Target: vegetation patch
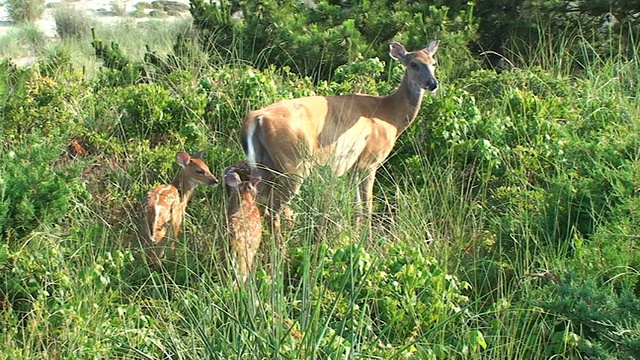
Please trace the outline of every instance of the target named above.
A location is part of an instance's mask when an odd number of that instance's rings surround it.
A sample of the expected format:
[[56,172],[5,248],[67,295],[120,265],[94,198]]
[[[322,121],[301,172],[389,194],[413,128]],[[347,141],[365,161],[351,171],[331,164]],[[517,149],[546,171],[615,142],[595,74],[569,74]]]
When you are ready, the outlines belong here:
[[148,13],[148,14],[149,17],[154,18],[165,18],[169,16],[165,11],[159,10],[153,10]]
[[142,9],[138,9],[131,11],[129,14],[129,16],[136,18],[143,18],[147,16],[147,13]]
[[137,2],[134,6],[137,10],[141,10],[152,9],[153,7],[154,6],[150,3],[146,2]]
[[32,22],[38,19],[41,15],[44,10],[44,0],[6,0],[5,3],[7,12],[9,16],[12,21],[17,23]]
[[182,12],[189,11],[190,7],[189,5],[176,1],[157,0],[151,2],[151,6],[155,9],[164,10],[162,11],[168,12],[170,11],[178,13]]
[[[331,359],[363,357],[389,359],[635,359],[640,352],[640,248],[637,244],[640,225],[640,144],[639,65],[635,37],[637,24],[613,5],[605,10],[620,21],[604,23],[591,2],[573,1],[569,15],[535,2],[524,7],[538,16],[486,2],[471,6],[465,1],[438,3],[395,1],[319,2],[313,7],[269,0],[215,3],[191,0],[194,24],[149,21],[137,27],[132,20],[108,29],[97,25],[90,41],[73,37],[58,43],[40,43],[43,34],[24,28],[0,42],[2,54],[19,54],[14,46],[38,44],[36,65],[23,67],[6,58],[0,60],[0,326],[0,353],[11,359],[52,358],[249,358]],[[176,152],[208,150],[203,159],[215,174],[245,156],[239,141],[240,123],[247,112],[286,98],[357,93],[387,95],[401,83],[405,68],[389,58],[389,40],[403,41],[409,50],[420,49],[433,39],[441,39],[436,74],[441,84],[436,96],[425,96],[415,122],[401,134],[391,155],[377,172],[372,236],[356,225],[355,176],[335,177],[328,167],[320,167],[307,178],[291,205],[296,220],[283,233],[286,249],[277,246],[269,229],[265,229],[255,268],[246,285],[235,288],[228,277],[225,201],[222,187],[198,187],[186,212],[174,256],[166,256],[159,272],[145,265],[139,243],[140,201],[151,188],[176,177]],[[497,69],[471,49],[478,43],[491,49],[488,38],[505,42],[499,50],[506,66]],[[507,25],[502,41],[484,21]],[[77,61],[82,52],[92,59],[91,67]],[[232,15],[243,10],[244,20]]]
[[54,19],[56,27],[56,33],[61,39],[78,38],[87,38],[90,34],[92,22],[88,14],[68,6],[66,7],[60,7],[55,9],[54,14]]
[[111,7],[114,15],[117,16],[125,16],[127,15],[126,4],[119,0],[116,1],[112,1],[111,3]]

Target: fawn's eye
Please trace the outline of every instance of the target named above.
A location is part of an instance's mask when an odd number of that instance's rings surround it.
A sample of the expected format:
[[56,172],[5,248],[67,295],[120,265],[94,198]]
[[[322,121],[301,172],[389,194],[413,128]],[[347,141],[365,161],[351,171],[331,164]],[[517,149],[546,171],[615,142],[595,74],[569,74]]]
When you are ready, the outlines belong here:
[[196,170],[196,173],[200,175],[204,175],[204,173],[205,173],[203,169],[200,169]]
[[414,62],[411,62],[410,65],[410,67],[414,69],[417,68],[418,65]]

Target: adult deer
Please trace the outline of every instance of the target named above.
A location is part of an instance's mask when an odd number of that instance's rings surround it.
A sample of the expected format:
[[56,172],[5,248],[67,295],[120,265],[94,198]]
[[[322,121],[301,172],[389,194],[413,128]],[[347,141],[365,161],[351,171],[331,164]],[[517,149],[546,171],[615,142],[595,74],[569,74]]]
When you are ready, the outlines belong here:
[[254,172],[263,178],[260,194],[267,198],[272,229],[275,233],[277,242],[281,245],[280,213],[283,209],[289,211],[286,207],[314,166],[329,165],[337,177],[352,169],[359,171],[364,176],[357,193],[357,202],[361,204],[363,199],[370,229],[373,203],[373,189],[376,171],[390,153],[398,137],[414,120],[420,108],[425,90],[433,93],[438,88],[438,82],[434,74],[436,63],[433,57],[438,48],[439,40],[435,40],[423,49],[408,53],[400,43],[390,42],[390,57],[403,63],[406,67],[402,82],[395,92],[387,96],[377,96],[362,94],[352,94],[337,96],[313,96],[278,101],[261,109],[252,111],[246,115],[241,131],[241,143]]
[[220,181],[210,172],[209,168],[200,158],[204,152],[199,152],[191,156],[185,152],[177,152],[176,161],[181,168],[174,181],[170,184],[159,185],[147,193],[143,202],[143,217],[141,227],[142,236],[145,242],[147,259],[152,265],[158,267],[165,249],[167,228],[171,225],[173,232],[173,241],[170,246],[173,252],[187,204],[198,184],[215,185]]

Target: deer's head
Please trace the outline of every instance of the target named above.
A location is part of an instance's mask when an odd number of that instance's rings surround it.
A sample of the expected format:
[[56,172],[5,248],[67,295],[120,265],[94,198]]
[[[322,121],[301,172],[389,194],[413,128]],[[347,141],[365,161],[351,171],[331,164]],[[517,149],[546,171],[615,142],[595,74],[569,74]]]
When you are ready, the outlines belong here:
[[423,49],[411,52],[407,52],[403,45],[397,42],[390,42],[390,57],[403,63],[407,67],[406,77],[410,83],[422,89],[427,90],[433,93],[437,90],[438,85],[438,81],[435,76],[436,61],[433,56],[437,51],[440,41],[436,39]]
[[195,185],[195,184],[214,185],[218,184],[219,180],[211,173],[207,164],[200,159],[204,152],[200,151],[192,156],[185,152],[178,152],[176,156],[176,160],[182,171],[182,179],[186,179],[190,184]]

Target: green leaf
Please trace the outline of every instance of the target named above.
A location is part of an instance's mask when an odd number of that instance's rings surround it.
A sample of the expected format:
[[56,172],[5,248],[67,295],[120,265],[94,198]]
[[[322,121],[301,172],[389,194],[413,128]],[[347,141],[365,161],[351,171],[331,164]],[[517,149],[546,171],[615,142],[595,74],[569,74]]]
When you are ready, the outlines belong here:
[[474,330],[470,331],[470,339],[471,343],[474,348],[478,345],[483,349],[486,349],[487,345],[483,335],[481,331],[477,330]]

